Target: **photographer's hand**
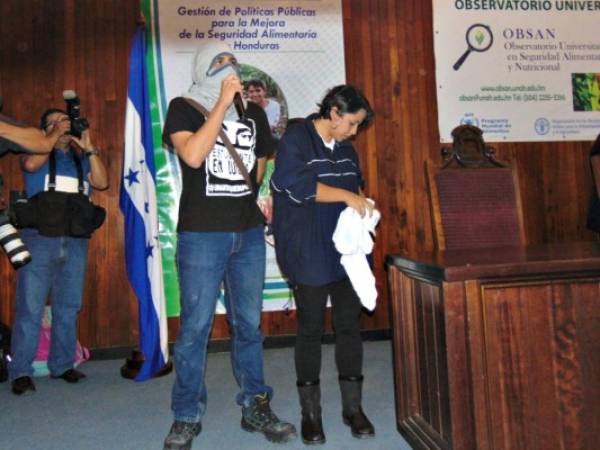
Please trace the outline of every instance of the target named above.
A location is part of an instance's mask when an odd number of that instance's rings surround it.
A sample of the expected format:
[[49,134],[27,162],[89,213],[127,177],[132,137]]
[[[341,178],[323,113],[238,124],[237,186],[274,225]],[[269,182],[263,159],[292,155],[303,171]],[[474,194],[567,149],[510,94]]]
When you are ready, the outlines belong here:
[[99,157],[98,150],[93,147],[90,136],[89,129],[86,129],[82,134],[81,138],[71,137],[71,139],[82,152],[84,156],[88,158],[90,165],[89,182],[95,189],[104,190],[108,188],[108,175],[104,164]]
[[70,129],[70,122],[66,116],[62,118],[49,122],[46,127],[45,138],[50,147],[50,151],[46,153],[29,155],[22,158],[21,162],[23,170],[32,173],[38,170],[45,164],[49,157],[49,153],[53,148],[61,146],[68,142],[69,138],[63,138],[60,143],[58,142],[61,138],[69,133]]
[[59,138],[67,134],[70,130],[70,120],[62,120],[53,123],[51,129],[46,135],[47,141],[51,144],[50,151],[54,147]]
[[90,137],[89,130],[84,130],[80,139],[74,136],[71,136],[71,140],[75,142],[77,147],[85,154],[94,150]]

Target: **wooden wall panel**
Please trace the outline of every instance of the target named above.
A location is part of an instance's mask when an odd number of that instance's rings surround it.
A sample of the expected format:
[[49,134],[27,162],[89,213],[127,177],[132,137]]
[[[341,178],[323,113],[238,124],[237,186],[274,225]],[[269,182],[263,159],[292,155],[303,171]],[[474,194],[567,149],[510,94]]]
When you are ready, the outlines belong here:
[[[391,267],[389,280],[393,294],[394,358],[397,426],[409,443],[419,449],[501,450],[536,449],[551,450],[568,449],[579,450],[595,448],[600,414],[598,401],[600,364],[600,313],[597,307],[600,285],[598,277],[586,277],[586,269],[579,274],[564,266],[564,274],[571,270],[572,278],[556,273],[546,273],[542,267],[531,277],[515,270],[510,276],[484,280],[468,279],[444,282],[431,274],[431,265],[410,264]],[[515,261],[515,269],[522,267],[520,261]]]
[[[95,144],[101,149],[111,177],[111,189],[95,195],[95,200],[108,209],[107,223],[92,239],[84,308],[80,318],[80,338],[92,348],[131,345],[137,341],[136,304],[126,278],[123,261],[122,220],[118,207],[118,188],[121,166],[128,49],[139,8],[137,0],[58,0],[51,2],[40,0],[3,0],[0,4],[0,95],[4,96],[6,113],[35,125],[40,114],[48,106],[62,106],[62,89],[75,88],[82,98],[82,110],[92,123]],[[385,254],[433,247],[424,171],[425,160],[440,161],[439,148],[431,2],[416,0],[342,0],[347,81],[362,88],[376,111],[376,122],[356,139],[367,183],[366,193],[375,199],[383,214],[373,258],[380,298],[375,314],[363,316],[364,329],[385,329],[390,326],[388,296],[384,265]],[[591,143],[511,143],[495,145],[498,157],[517,166],[525,214],[526,237],[531,243],[596,239],[584,226],[588,199],[592,187],[587,155]],[[0,321],[11,322],[14,273],[2,255],[0,261]],[[264,316],[263,329],[266,335],[293,334],[295,330],[294,313],[269,313]],[[8,156],[0,159],[0,167],[11,190],[21,186],[17,156]],[[227,337],[227,323],[221,317],[216,321],[213,337]]]
[[[0,93],[4,98],[4,113],[37,127],[41,113],[48,107],[64,108],[63,89],[73,89],[80,95],[82,114],[90,120],[92,139],[108,169],[110,180],[110,190],[94,193],[94,201],[107,209],[107,219],[102,228],[95,233],[90,243],[83,308],[79,321],[79,337],[84,344],[93,348],[132,345],[137,342],[136,309],[131,307],[135,302],[125,272],[123,252],[123,221],[118,206],[119,183],[123,151],[123,135],[129,46],[139,12],[138,0],[61,0],[53,2],[26,0],[5,0],[0,3]],[[0,255],[0,321],[12,323],[15,274],[5,257]],[[5,192],[23,187],[18,156],[12,155],[0,159],[0,169],[4,175],[6,184]]]
[[600,360],[592,355],[598,355],[598,327],[594,328],[600,319],[600,315],[594,306],[597,302],[598,280],[561,280],[543,284],[529,283],[483,287],[482,314],[483,334],[486,341],[485,368],[488,390],[485,409],[489,412],[491,426],[488,430],[492,443],[490,448],[505,449],[582,449],[593,448],[592,440],[597,434],[598,415],[597,396],[586,396],[586,390],[598,390],[595,374],[600,366]]

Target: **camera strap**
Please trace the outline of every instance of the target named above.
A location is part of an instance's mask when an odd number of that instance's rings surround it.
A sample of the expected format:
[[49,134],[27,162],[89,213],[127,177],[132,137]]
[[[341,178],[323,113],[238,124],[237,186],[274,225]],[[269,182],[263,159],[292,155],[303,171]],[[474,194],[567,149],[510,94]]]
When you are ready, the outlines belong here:
[[[254,187],[251,181],[250,176],[240,157],[236,151],[234,147],[228,138],[222,127],[221,127],[219,131],[219,135],[221,138],[231,157],[234,161],[238,170],[242,175],[251,192],[254,192]],[[203,116],[208,117],[209,113],[207,109],[198,102],[190,98],[185,97],[185,101],[201,113]]]
[[[55,191],[56,185],[56,158],[55,154],[56,150],[53,149],[49,157],[49,174],[48,191]],[[84,194],[83,173],[82,164],[80,159],[75,151],[70,147],[69,151],[72,158],[76,166],[77,173],[78,179],[78,191],[80,194]]]

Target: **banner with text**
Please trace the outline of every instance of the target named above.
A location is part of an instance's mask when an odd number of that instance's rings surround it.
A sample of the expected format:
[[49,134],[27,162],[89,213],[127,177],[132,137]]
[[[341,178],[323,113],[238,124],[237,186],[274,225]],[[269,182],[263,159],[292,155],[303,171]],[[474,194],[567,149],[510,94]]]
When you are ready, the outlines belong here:
[[[192,83],[192,60],[198,48],[206,42],[219,40],[229,44],[240,63],[242,81],[259,80],[265,88],[269,106],[265,108],[275,138],[283,132],[288,118],[303,117],[318,109],[317,104],[329,88],[345,82],[345,71],[341,0],[238,0],[206,1],[141,0],[143,12],[148,23],[148,41],[150,49],[147,56],[150,76],[154,142],[162,142],[161,131],[169,101],[187,91]],[[179,196],[181,192],[180,170],[176,156],[163,146],[154,149],[157,168],[157,189],[164,277],[168,316],[179,314],[179,295],[175,265],[176,229]],[[273,247],[268,244],[266,276],[264,294],[264,310],[280,310],[290,306],[291,294],[276,264]],[[253,90],[248,86],[247,97],[253,102]],[[221,303],[217,311],[223,312]]]
[[487,142],[522,141],[594,140],[600,131],[600,35],[596,28],[600,20],[600,0],[433,0],[434,16],[434,39],[440,138],[442,142],[451,142],[451,130],[461,124],[473,124],[483,130]]

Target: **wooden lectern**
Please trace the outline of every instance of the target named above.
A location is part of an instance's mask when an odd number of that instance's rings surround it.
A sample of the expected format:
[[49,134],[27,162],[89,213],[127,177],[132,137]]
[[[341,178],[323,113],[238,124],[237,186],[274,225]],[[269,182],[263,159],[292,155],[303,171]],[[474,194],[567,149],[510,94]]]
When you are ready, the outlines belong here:
[[445,167],[439,171],[428,170],[437,251],[387,256],[391,294],[397,427],[415,449],[492,450],[599,450],[600,418],[600,243],[574,243],[525,246],[518,189],[510,170],[490,157],[489,149],[477,141],[477,129],[466,129],[475,138],[467,148],[447,153]]

